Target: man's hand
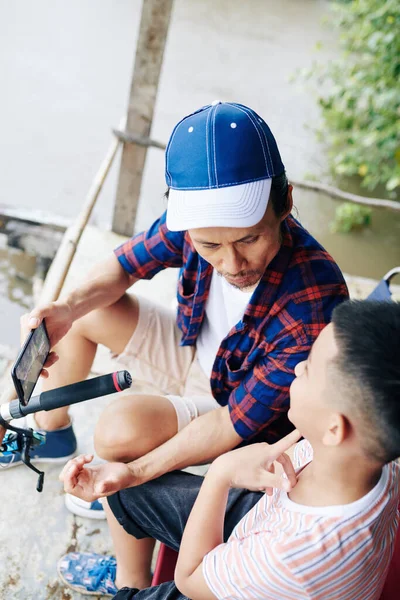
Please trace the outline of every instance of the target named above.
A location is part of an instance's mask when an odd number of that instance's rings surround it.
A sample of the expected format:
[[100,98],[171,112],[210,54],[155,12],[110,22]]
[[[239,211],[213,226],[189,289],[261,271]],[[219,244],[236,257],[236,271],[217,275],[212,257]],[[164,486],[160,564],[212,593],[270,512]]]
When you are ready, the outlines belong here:
[[[45,318],[46,328],[49,336],[51,349],[66,335],[66,333],[70,330],[73,323],[72,311],[68,303],[61,301],[56,301],[36,308],[28,314],[23,315],[20,320],[21,328],[21,343],[23,343],[32,329],[36,329]],[[44,377],[48,377],[48,373],[47,368],[54,364],[58,359],[58,355],[54,352],[50,352],[46,361],[45,367],[40,374]]]
[[[217,458],[212,465],[209,471],[210,475],[227,482],[230,487],[248,489],[254,491],[264,491],[270,496],[273,492],[273,487],[289,491],[296,485],[297,479],[292,462],[285,452],[299,440],[302,434],[295,430],[276,443],[271,445],[264,443],[258,443],[242,448],[234,450]],[[280,464],[282,473],[275,473],[276,462]]]
[[106,463],[89,467],[84,467],[93,460],[93,455],[82,455],[69,461],[65,466],[60,474],[59,478],[64,484],[64,491],[91,503],[98,498],[111,495],[122,489],[140,484],[141,482],[138,477],[135,477],[133,470],[123,463]]

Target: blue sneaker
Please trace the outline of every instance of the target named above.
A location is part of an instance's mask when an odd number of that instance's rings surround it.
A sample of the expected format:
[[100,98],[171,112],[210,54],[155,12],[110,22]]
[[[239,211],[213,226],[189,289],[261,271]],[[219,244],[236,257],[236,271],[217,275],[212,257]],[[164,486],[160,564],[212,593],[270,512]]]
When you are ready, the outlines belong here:
[[58,574],[63,583],[73,590],[86,594],[96,595],[113,596],[118,592],[115,582],[116,574],[116,560],[114,557],[92,553],[82,553],[77,552],[67,554],[60,559],[57,566]]
[[67,509],[74,514],[81,517],[92,519],[106,519],[106,515],[102,504],[98,499],[92,502],[88,502],[76,497],[71,494],[65,494],[65,504]]
[[[77,448],[77,443],[71,422],[68,426],[52,431],[45,431],[37,428],[33,415],[29,415],[23,424],[17,423],[21,427],[30,427],[45,435],[45,440],[42,444],[32,447],[30,451],[30,455],[33,463],[64,463],[75,456]],[[18,451],[13,453],[0,455],[0,466],[7,467],[13,467],[22,464],[21,455]]]

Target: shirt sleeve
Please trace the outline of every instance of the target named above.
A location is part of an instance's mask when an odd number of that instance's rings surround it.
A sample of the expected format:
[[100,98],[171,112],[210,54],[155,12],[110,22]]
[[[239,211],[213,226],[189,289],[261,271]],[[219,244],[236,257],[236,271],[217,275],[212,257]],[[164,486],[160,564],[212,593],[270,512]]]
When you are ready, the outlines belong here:
[[232,424],[240,437],[245,440],[250,438],[270,426],[272,422],[286,413],[289,407],[289,389],[294,377],[294,369],[297,364],[307,358],[312,343],[302,337],[299,343],[288,345],[283,341],[278,348],[270,353],[253,367],[237,388],[230,394],[228,402]]
[[150,279],[160,271],[168,267],[181,267],[183,263],[184,232],[172,232],[167,229],[166,222],[166,211],[147,231],[137,234],[129,240],[115,249],[114,252],[122,267],[129,273],[140,279]]
[[208,586],[214,595],[220,600],[266,600],[291,600],[304,597],[301,586],[292,573],[286,566],[275,546],[271,548],[265,541],[262,532],[251,534],[242,540],[233,540],[218,546],[204,557],[202,565],[203,575]]

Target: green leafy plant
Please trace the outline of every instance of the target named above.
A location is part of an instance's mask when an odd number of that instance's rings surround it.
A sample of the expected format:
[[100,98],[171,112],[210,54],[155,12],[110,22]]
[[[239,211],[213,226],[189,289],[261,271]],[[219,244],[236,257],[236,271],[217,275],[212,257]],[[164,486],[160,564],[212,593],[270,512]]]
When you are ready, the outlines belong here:
[[324,126],[319,133],[327,143],[330,163],[333,173],[340,176],[359,175],[364,186],[373,189],[383,183],[391,197],[397,197],[400,190],[400,0],[336,0],[332,5],[334,21],[341,31],[340,41],[342,48],[341,58],[324,65],[318,64],[304,74],[318,84],[318,97],[322,112]]
[[342,203],[336,210],[335,215],[335,219],[331,227],[333,232],[348,233],[353,230],[362,229],[370,225],[371,219],[371,209],[367,207],[351,203]]

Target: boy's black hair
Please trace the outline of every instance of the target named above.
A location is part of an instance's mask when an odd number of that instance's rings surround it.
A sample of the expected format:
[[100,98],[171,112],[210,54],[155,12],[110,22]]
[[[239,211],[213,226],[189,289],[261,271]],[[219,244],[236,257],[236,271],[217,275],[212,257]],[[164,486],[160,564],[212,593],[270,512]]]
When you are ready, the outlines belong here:
[[[278,218],[287,212],[289,207],[288,190],[289,183],[285,171],[281,174],[272,178],[271,190],[270,197],[275,214]],[[164,194],[165,199],[168,200],[169,192],[169,187]]]
[[334,360],[338,389],[346,396],[345,400],[352,403],[351,408],[361,421],[361,438],[364,451],[371,459],[385,463],[400,457],[400,304],[393,302],[366,301],[347,301],[334,309],[332,319],[335,339],[338,346],[338,356]]

